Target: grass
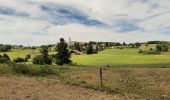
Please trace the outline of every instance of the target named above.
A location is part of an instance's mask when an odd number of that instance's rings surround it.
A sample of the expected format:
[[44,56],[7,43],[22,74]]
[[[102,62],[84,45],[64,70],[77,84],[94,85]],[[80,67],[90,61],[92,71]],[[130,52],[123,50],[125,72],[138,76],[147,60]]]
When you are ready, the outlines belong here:
[[[163,95],[169,98],[170,90],[170,54],[169,52],[158,55],[148,55],[138,54],[138,49],[108,49],[97,54],[89,55],[75,55],[71,58],[73,62],[80,66],[66,66],[60,67],[55,65],[49,66],[45,65],[41,66],[37,65],[0,65],[0,74],[9,74],[7,75],[13,74],[29,76],[51,76],[55,79],[59,80],[62,83],[66,84],[79,86],[83,87],[97,90],[104,91],[115,94],[115,93],[131,97],[136,99],[161,100]],[[19,57],[24,57],[28,54],[32,54],[32,57],[40,53],[39,52],[38,49],[34,51],[28,49],[24,50],[13,50],[7,53],[10,57],[12,59]],[[99,76],[99,66],[107,66],[103,71],[103,87],[100,86]],[[50,52],[50,54],[54,54],[56,52]],[[82,67],[81,65],[85,66],[87,67]],[[98,66],[98,67],[91,67],[93,66]]]
[[150,100],[161,100],[163,95],[167,95],[168,99],[166,100],[169,100],[170,92],[169,87],[170,89],[170,69],[168,68],[121,68],[123,67],[117,68],[107,68],[104,70],[103,71],[103,87],[100,87],[99,74],[99,70],[100,69],[92,67],[94,68],[85,67],[85,68],[72,69],[69,73],[62,73],[61,75],[65,83],[68,84],[85,87],[86,88],[94,89],[96,90],[105,91],[109,93],[116,94],[127,95],[132,98],[136,98],[133,100],[141,100],[145,99]]
[[73,62],[78,64],[79,65],[87,65],[87,66],[91,65],[95,66],[112,65],[139,65],[160,64],[170,64],[170,53],[164,53],[160,55],[148,55],[138,54],[138,49],[109,49],[104,51],[97,53],[99,54],[87,55],[76,55],[72,56],[72,60]]
[[34,50],[28,49],[14,49],[9,52],[0,52],[1,56],[3,54],[5,54],[9,55],[10,59],[12,59],[12,60],[18,57],[25,58],[26,55],[30,54],[32,57],[32,59],[35,55],[39,54],[39,49]]
[[[119,67],[126,66],[137,66],[142,67],[146,66],[159,67],[165,67],[170,66],[170,52],[164,53],[163,53],[160,55],[146,55],[140,54],[138,53],[138,49],[108,49],[103,51],[102,51],[97,54],[89,55],[83,54],[85,55],[73,55],[71,59],[73,62],[73,64],[83,66],[111,66],[109,67],[117,66],[121,66]],[[20,57],[24,58],[27,54],[31,54],[31,59],[28,60],[30,61],[36,55],[40,54],[39,49],[34,50],[26,49],[24,50],[20,49],[16,49],[18,50],[13,50],[9,52],[6,52],[6,54],[8,54],[12,60],[15,58]],[[55,52],[49,52],[49,54],[55,54]],[[0,54],[4,54],[4,52],[1,52]],[[30,64],[29,62],[28,64]]]
[[135,98],[131,100],[141,100],[145,99],[152,100],[161,100],[162,96],[166,96],[168,99],[166,100],[169,100],[170,92],[169,87],[170,89],[170,68],[132,68],[128,67],[126,68],[124,67],[106,68],[103,69],[103,87],[100,86],[99,69],[100,68],[94,67],[87,67],[65,66],[61,67],[57,66],[49,66],[45,65],[41,66],[35,65],[0,65],[0,75],[2,74],[6,74],[10,75],[10,74],[14,75],[15,74],[19,75],[32,76],[40,76],[46,77],[51,79],[53,78],[64,84],[74,85],[82,87],[96,90],[100,91],[104,91],[108,93],[114,94],[118,94],[130,97],[131,98]]
[[59,75],[60,71],[61,73],[60,68],[52,66],[46,65],[41,66],[37,65],[33,65],[17,64],[10,65],[2,64],[4,65],[0,65],[0,74],[14,74],[21,75],[36,76],[42,76],[55,75]]

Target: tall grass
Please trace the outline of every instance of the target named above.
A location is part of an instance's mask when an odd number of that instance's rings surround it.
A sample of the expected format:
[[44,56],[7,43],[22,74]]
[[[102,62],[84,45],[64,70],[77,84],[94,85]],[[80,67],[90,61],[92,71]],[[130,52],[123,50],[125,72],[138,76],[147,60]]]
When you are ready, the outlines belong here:
[[53,66],[45,65],[41,66],[29,65],[20,64],[12,66],[13,71],[20,74],[24,74],[36,76],[50,75],[54,74],[52,75],[58,75],[59,74],[59,70]]
[[0,74],[9,74],[10,73],[11,74],[13,72],[11,68],[10,69],[9,65],[5,64],[0,64]]

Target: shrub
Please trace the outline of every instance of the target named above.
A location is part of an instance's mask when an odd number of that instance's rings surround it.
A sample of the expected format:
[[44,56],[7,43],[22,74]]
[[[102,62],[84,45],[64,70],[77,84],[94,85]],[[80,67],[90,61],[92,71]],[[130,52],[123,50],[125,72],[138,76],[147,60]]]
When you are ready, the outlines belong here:
[[10,61],[10,59],[8,55],[7,54],[3,54],[3,56],[0,55],[0,64],[9,63]]
[[17,57],[19,58],[14,59],[13,61],[16,63],[25,62],[25,59],[23,58]]
[[41,46],[40,53],[41,51],[41,55],[38,55],[34,57],[32,62],[33,64],[37,64],[42,65],[47,64],[51,65],[52,64],[52,60],[50,56],[49,58],[48,51],[49,47],[47,46]]
[[56,59],[56,61],[55,61],[57,65],[63,65],[63,63],[61,59]]
[[138,52],[138,53],[142,53],[143,52],[140,48]]
[[8,61],[10,60],[10,58],[7,54],[3,54],[3,56],[2,57]]
[[52,63],[52,59],[49,57],[48,57],[45,59],[42,55],[38,55],[33,58],[32,63],[35,64],[42,65],[47,64],[51,65]]
[[166,45],[162,45],[162,51],[164,52],[168,52],[168,46]]
[[43,57],[40,55],[38,55],[34,57],[32,61],[33,64],[36,64],[43,65]]
[[50,57],[46,57],[48,58],[43,59],[45,65],[46,64],[51,65],[52,63],[52,59]]
[[33,70],[32,69],[30,66],[20,64],[18,65],[13,65],[13,69],[16,73],[27,74],[32,73]]
[[156,49],[159,51],[162,51],[162,46],[160,45],[156,45]]
[[0,64],[1,64],[5,63],[5,59],[2,57],[0,57]]
[[156,49],[152,50],[149,50],[143,51],[143,54],[161,54],[161,52]]
[[168,52],[168,48],[169,50],[168,45],[164,44],[160,44],[156,46],[156,49],[163,52]]
[[29,55],[26,55],[25,59],[27,59],[27,60],[31,58],[31,55],[27,54]]

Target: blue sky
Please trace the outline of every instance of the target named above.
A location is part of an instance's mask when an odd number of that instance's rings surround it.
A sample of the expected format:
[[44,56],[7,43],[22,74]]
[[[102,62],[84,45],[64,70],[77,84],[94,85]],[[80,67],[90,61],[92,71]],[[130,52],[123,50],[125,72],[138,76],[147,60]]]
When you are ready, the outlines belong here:
[[0,0],[0,43],[10,44],[37,45],[47,44],[52,43],[56,43],[60,37],[64,37],[68,41],[69,37],[76,41],[104,41],[127,42],[140,42],[154,40],[165,40],[170,41],[170,0]]

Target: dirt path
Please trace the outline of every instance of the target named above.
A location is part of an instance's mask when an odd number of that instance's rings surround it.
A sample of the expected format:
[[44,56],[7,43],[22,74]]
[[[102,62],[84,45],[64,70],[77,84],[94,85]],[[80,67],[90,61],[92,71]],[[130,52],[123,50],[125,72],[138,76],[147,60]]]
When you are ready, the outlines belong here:
[[126,100],[128,99],[119,95],[112,95],[106,94],[101,92],[88,89],[81,88],[79,87],[64,85],[62,85],[58,83],[54,80],[46,79],[40,79],[24,77],[10,76],[0,76],[0,100]]

